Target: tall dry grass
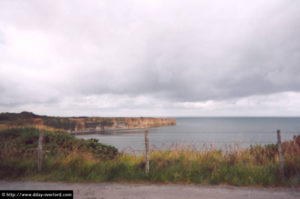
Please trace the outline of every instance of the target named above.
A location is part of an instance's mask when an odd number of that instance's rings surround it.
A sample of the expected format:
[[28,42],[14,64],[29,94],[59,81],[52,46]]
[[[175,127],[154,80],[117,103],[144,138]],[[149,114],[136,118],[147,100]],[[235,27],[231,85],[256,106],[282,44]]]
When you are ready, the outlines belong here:
[[300,186],[300,136],[294,138],[292,141],[283,143],[285,176],[283,180],[279,177],[278,158],[278,149],[277,145],[257,145],[242,150],[238,150],[238,146],[234,146],[221,150],[216,148],[212,145],[205,145],[200,149],[194,146],[182,145],[175,145],[171,148],[167,148],[160,150],[152,148],[150,155],[150,173],[145,176],[145,158],[144,154],[135,154],[117,153],[114,148],[99,144],[96,140],[79,140],[67,134],[46,132],[44,140],[43,168],[41,173],[37,173],[36,164],[36,153],[38,134],[37,129],[24,128],[26,129],[11,129],[10,131],[0,132],[0,178],[13,179],[11,178],[48,181],[63,181],[106,182],[110,181],[117,182],[147,182],[180,183],[223,184],[227,184],[239,186],[259,185],[264,186]]

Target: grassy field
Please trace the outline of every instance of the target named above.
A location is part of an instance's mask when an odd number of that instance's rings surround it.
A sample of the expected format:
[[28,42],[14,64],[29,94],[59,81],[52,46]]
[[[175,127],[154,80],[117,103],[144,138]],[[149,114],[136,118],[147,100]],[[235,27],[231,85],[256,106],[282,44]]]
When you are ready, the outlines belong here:
[[62,132],[54,132],[46,131],[44,135],[43,149],[43,167],[40,173],[37,172],[37,157],[38,129],[34,128],[18,128],[0,131],[0,179],[13,180],[61,181],[84,182],[144,182],[167,183],[189,183],[212,184],[227,184],[239,186],[259,185],[262,186],[300,186],[300,135],[291,141],[283,144],[285,167],[285,175],[284,179],[279,179],[278,154],[277,145],[257,146],[240,151],[224,151],[212,149],[199,152],[189,148],[174,150],[153,151],[150,155],[150,173],[146,176],[144,172],[145,160],[144,154],[139,156],[118,153],[116,148],[98,143],[97,140],[80,140]]

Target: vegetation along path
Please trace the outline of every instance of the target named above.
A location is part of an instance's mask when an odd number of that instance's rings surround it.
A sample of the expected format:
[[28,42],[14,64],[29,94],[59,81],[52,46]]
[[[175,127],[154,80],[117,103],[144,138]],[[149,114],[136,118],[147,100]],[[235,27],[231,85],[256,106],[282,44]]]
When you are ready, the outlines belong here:
[[92,198],[107,199],[111,198],[116,199],[120,198],[123,199],[155,199],[159,198],[170,199],[182,198],[186,199],[195,198],[199,199],[203,198],[207,199],[211,198],[226,199],[242,199],[247,198],[264,199],[268,198],[277,199],[292,199],[300,198],[300,188],[256,188],[242,187],[220,186],[189,185],[161,184],[128,184],[106,183],[56,183],[34,182],[12,182],[2,181],[0,184],[0,190],[74,190],[74,198]]

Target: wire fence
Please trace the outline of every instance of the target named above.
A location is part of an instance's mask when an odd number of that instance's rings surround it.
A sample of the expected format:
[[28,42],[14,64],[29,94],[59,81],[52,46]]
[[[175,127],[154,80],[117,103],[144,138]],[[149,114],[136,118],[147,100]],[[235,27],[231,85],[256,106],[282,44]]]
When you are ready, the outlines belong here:
[[[149,153],[157,151],[170,151],[181,152],[179,151],[186,152],[184,151],[191,152],[208,152],[213,151],[218,149],[217,145],[212,143],[209,144],[205,143],[199,145],[199,143],[192,145],[185,143],[174,143],[170,145],[164,145],[158,147],[154,144],[150,145],[149,140],[148,134],[148,130],[145,130],[144,134],[144,138],[143,142],[139,140],[139,143],[144,143],[145,149],[135,149],[130,146],[128,146],[120,152],[124,154],[128,153],[136,155],[145,154],[145,173],[148,175],[150,168],[150,158]],[[44,131],[39,129],[39,137],[37,151],[37,164],[38,172],[42,171],[43,147],[43,141]],[[280,174],[281,178],[285,177],[284,176],[284,163],[282,145],[281,138],[281,134],[280,130],[277,130],[277,142],[279,158],[278,164],[279,162]],[[223,154],[227,154],[231,155],[233,151],[234,152],[239,152],[241,148],[238,143],[230,144],[227,145],[227,142],[218,142],[224,144],[225,148],[222,151]],[[294,141],[296,140],[294,137]]]
[[[242,150],[257,145],[264,145],[277,144],[277,139],[276,132],[275,129],[273,133],[263,133],[252,135],[243,134],[241,137],[237,132],[234,136],[230,134],[226,136],[226,133],[222,134],[213,134],[209,137],[205,137],[200,139],[198,138],[191,141],[192,138],[187,137],[190,135],[186,135],[186,139],[176,141],[176,135],[169,134],[160,139],[161,134],[153,133],[150,130],[149,137],[149,147],[150,152],[161,150],[168,150],[166,151],[174,150],[178,151],[187,150],[200,152],[204,152],[209,150],[213,150],[220,149],[225,152]],[[103,134],[91,134],[88,136],[81,135],[80,137],[85,139],[94,138],[98,139],[100,143],[108,144],[114,146],[119,149],[120,152],[126,154],[132,154],[139,155],[145,153],[144,131],[135,131],[132,133],[127,132],[124,134],[119,132],[111,134],[101,135]],[[282,131],[283,141],[292,140],[293,136],[300,134],[293,131]]]
[[[244,149],[248,147],[244,146],[243,146],[239,143],[221,143],[220,141],[221,146],[215,143],[191,144],[183,143],[175,143],[167,145],[168,144],[164,144],[160,146],[153,144],[150,145],[150,152],[161,151],[184,151],[203,152],[207,152],[213,150],[221,150],[225,152],[226,153],[228,153],[232,151],[239,151]],[[144,153],[145,153],[145,149],[137,149],[130,146],[121,149],[120,152],[124,154],[129,154],[140,155]],[[258,144],[250,144],[249,146],[250,148],[257,145]],[[258,143],[262,146],[264,144]],[[275,144],[273,143],[266,143],[269,144]],[[140,143],[143,144],[145,143]]]

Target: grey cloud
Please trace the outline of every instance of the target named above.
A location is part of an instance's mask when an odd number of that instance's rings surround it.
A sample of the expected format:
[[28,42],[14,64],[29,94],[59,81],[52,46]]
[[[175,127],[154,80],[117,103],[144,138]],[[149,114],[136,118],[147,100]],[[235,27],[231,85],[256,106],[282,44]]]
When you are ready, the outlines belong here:
[[[33,71],[37,68],[45,68],[39,71],[40,76],[16,74],[20,80],[15,87],[23,86],[28,95],[21,89],[9,89],[9,85],[1,82],[0,89],[7,91],[1,94],[2,101],[20,104],[43,102],[58,103],[60,97],[72,97],[108,94],[133,97],[144,96],[171,102],[180,102],[230,99],[255,95],[265,95],[288,91],[300,92],[300,23],[300,1],[286,1],[280,0],[241,2],[233,0],[227,2],[213,1],[174,1],[166,3],[158,1],[144,2],[132,0],[127,2],[119,1],[74,1],[70,3],[66,1],[1,1],[0,6],[0,52],[5,52],[7,56],[0,55],[0,68],[7,73],[0,74],[1,80],[9,82],[14,70],[7,72],[4,68],[13,65]],[[36,60],[21,52],[15,53],[13,48],[22,47],[17,45],[10,48],[10,43],[6,39],[12,31],[16,36],[25,32],[27,36],[40,35],[42,43],[42,50]],[[25,49],[31,49],[27,45]]]
[[[133,60],[140,60],[136,63],[120,59],[120,68],[130,66],[127,70],[121,70],[125,73],[121,78],[114,76],[116,71],[101,72],[88,75],[92,82],[87,84],[91,94],[98,93],[112,93],[137,95],[142,94],[150,94],[182,101],[194,101],[238,97],[259,94],[266,94],[292,90],[299,91],[300,83],[298,78],[299,68],[299,39],[295,36],[300,34],[299,27],[297,20],[299,14],[295,12],[299,3],[293,1],[290,5],[273,12],[268,12],[259,19],[265,21],[253,21],[251,26],[252,32],[241,33],[238,26],[233,26],[231,31],[226,31],[229,35],[223,37],[221,28],[218,33],[211,26],[207,25],[208,30],[204,30],[204,36],[201,36],[202,32],[198,30],[197,23],[192,27],[186,26],[180,17],[172,16],[179,21],[177,25],[166,23],[164,28],[161,24],[152,24],[152,35],[145,33],[144,48],[137,48],[142,52],[134,57],[135,46],[130,46],[130,42],[125,46],[118,46],[123,50],[118,53],[125,53],[133,51]],[[246,34],[242,40],[234,39],[235,35],[239,36],[239,34]],[[134,41],[135,37],[127,39]],[[104,76],[104,83],[100,78]],[[86,89],[86,85],[82,84],[83,88]],[[214,25],[225,26],[218,23]],[[117,59],[120,54],[115,54]],[[210,38],[210,30],[213,34]],[[142,37],[138,34],[137,38]],[[232,39],[227,41],[228,37]]]

